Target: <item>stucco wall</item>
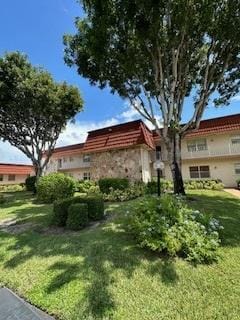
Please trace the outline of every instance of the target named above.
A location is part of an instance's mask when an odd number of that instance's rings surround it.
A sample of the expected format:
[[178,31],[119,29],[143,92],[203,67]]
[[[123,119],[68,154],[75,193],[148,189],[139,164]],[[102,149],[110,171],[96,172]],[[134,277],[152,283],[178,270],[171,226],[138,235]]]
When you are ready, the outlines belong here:
[[16,184],[25,183],[25,181],[28,176],[29,175],[15,175],[15,180],[13,181],[8,181],[8,175],[4,175],[3,177],[3,181],[0,181],[0,185],[8,185],[12,184],[10,185]]
[[[189,167],[192,166],[203,166],[208,165],[210,168],[210,178],[215,179],[221,179],[226,187],[236,187],[236,181],[240,176],[235,174],[235,170],[234,164],[239,163],[240,163],[240,159],[238,158],[232,158],[226,159],[218,159],[196,160],[187,160],[183,161],[182,168],[183,178],[186,179],[190,179]],[[170,169],[168,165],[166,165],[165,170],[166,179],[171,179],[171,174]]]
[[93,179],[97,180],[104,177],[126,177],[133,181],[136,180],[142,180],[142,173],[141,152],[141,148],[135,148],[133,149],[129,149],[113,150],[107,151],[100,153],[91,154],[92,159],[91,164],[91,170]]

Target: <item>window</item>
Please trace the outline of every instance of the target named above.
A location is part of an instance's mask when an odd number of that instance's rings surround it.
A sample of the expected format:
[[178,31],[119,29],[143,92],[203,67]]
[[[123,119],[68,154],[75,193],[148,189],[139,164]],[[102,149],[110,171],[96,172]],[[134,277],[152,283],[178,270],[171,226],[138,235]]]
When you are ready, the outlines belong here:
[[236,163],[234,166],[235,170],[235,174],[238,175],[240,175],[240,163]]
[[69,157],[69,161],[72,162],[74,161],[73,157]]
[[207,143],[206,139],[199,139],[197,140],[192,140],[187,143],[188,152],[195,152],[200,151],[207,150]]
[[83,157],[83,162],[87,163],[91,161],[91,158],[89,154],[85,154]]
[[189,167],[190,174],[190,178],[194,179],[197,178],[210,178],[210,171],[209,166],[191,166],[193,167]]
[[58,168],[62,168],[62,159],[58,159]]
[[63,160],[64,164],[65,163],[67,162],[67,158],[64,157]]
[[4,179],[4,178],[3,174],[0,174],[0,181],[3,181]]
[[83,176],[83,180],[90,180],[91,177],[90,172],[84,172]]
[[240,135],[236,136],[235,136],[231,138],[231,141],[232,145],[236,145],[240,144]]
[[15,175],[11,174],[9,175],[8,176],[8,181],[15,181]]

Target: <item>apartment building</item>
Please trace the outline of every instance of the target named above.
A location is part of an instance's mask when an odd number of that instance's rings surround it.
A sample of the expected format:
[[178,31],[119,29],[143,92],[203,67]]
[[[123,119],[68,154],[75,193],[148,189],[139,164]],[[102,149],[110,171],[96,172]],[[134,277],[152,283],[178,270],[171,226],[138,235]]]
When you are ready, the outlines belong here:
[[27,177],[31,175],[34,175],[34,170],[32,165],[14,164],[4,163],[0,163],[0,185],[4,185],[17,184],[24,183]]
[[[126,177],[132,180],[150,181],[156,174],[153,164],[155,160],[155,150],[158,145],[161,149],[161,158],[165,165],[161,175],[167,179],[171,179],[171,174],[167,159],[167,154],[162,139],[157,135],[155,131],[152,131],[140,120],[130,122],[101,129],[89,132],[85,143],[56,148],[45,171],[45,174],[58,171],[66,173],[78,179],[90,179],[97,180],[102,177]],[[201,121],[199,129],[188,134],[182,141],[182,170],[184,179],[202,179],[206,178],[221,179],[227,188],[236,186],[236,180],[240,178],[240,114],[239,114]]]

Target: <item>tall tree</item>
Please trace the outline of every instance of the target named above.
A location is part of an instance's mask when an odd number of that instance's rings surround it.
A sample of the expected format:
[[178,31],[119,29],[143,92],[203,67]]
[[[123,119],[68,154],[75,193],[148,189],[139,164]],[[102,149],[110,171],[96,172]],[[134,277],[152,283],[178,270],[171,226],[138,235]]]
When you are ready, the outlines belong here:
[[[86,14],[83,19],[77,18],[76,23],[77,33],[73,35],[65,35],[64,40],[65,46],[65,61],[69,66],[76,65],[80,75],[90,79],[91,84],[96,84],[103,88],[107,86],[124,98],[128,98],[139,113],[153,124],[163,139],[168,153],[168,158],[172,173],[175,193],[184,193],[184,188],[181,170],[181,140],[190,131],[198,128],[202,116],[212,94],[214,93],[216,105],[227,104],[232,96],[239,92],[240,56],[240,39],[238,31],[240,26],[240,0],[234,0],[83,0],[82,3]],[[182,114],[185,107],[185,98],[194,94],[194,106],[192,116],[186,124],[181,125]],[[156,119],[160,115],[163,119],[164,127],[161,132]]]
[[77,112],[81,110],[83,105],[78,89],[65,83],[56,83],[48,72],[32,66],[25,55],[18,52],[6,53],[6,55],[0,58],[0,138],[7,141],[12,145],[22,151],[32,162],[35,168],[37,178],[42,175],[43,170],[47,164],[60,134],[69,119],[73,119]]

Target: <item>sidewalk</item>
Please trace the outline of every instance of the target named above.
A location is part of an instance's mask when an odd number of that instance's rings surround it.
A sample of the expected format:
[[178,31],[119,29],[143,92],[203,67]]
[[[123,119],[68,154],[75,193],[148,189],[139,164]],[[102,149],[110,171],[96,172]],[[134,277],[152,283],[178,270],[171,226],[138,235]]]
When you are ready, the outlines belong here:
[[228,188],[223,190],[225,191],[239,198],[240,198],[240,190],[232,188]]

